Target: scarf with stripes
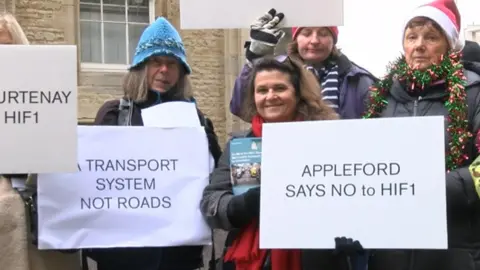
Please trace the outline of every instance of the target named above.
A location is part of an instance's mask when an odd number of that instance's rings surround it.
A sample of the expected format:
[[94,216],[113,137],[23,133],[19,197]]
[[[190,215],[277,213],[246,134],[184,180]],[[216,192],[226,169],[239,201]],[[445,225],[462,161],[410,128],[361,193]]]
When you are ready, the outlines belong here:
[[315,68],[312,66],[306,66],[306,69],[314,73],[318,79],[322,89],[321,92],[323,100],[328,102],[330,107],[332,107],[338,114],[339,106],[339,87],[338,89],[339,84],[338,65],[333,62],[329,62],[326,66],[319,68]]

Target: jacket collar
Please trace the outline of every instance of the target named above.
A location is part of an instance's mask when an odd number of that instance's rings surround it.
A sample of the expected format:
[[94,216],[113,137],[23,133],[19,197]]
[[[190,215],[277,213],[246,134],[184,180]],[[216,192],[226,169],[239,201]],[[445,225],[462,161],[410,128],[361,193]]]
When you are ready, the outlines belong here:
[[[404,103],[418,99],[418,96],[410,95],[406,90],[406,83],[395,80],[390,90],[391,96],[400,102]],[[446,90],[446,85],[444,80],[440,82],[432,85],[425,88],[423,96],[422,94],[422,99],[440,99],[445,97],[449,94]],[[474,86],[480,86],[480,75],[473,71],[464,68],[464,73],[466,77],[467,83],[466,90]]]
[[377,78],[371,73],[366,69],[349,60],[349,59],[346,55],[342,54],[336,59],[336,60],[338,67],[339,77],[347,76],[345,77],[361,75],[368,76],[373,80],[377,80]]

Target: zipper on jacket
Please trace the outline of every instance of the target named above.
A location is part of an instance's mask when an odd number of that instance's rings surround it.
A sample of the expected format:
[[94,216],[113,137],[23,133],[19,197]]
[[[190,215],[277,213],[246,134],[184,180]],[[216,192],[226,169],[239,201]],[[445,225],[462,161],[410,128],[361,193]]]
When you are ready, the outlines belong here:
[[417,100],[414,101],[413,110],[413,116],[417,116],[418,104],[419,102],[422,98],[420,95]]

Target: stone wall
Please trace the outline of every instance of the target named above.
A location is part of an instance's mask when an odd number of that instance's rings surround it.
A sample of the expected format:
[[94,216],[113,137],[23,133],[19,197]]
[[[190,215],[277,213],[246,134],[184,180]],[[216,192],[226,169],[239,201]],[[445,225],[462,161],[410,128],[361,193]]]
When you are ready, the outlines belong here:
[[[201,31],[179,30],[185,42],[189,62],[193,69],[191,78],[195,96],[202,111],[213,121],[222,145],[226,142],[227,133],[240,128],[238,121],[229,115],[228,104],[233,83],[232,76],[238,74],[241,65],[238,52],[242,50],[237,44],[242,37],[239,30],[210,30]],[[14,12],[32,44],[77,44],[79,40],[79,32],[78,19],[79,5],[78,0],[0,0],[0,8],[7,7]],[[81,71],[79,62],[79,75],[78,79],[79,89],[79,121],[86,122],[92,121],[99,107],[107,100],[121,97],[121,84],[124,72],[113,72]],[[165,16],[180,30],[179,0],[156,0],[155,7],[155,16]],[[230,42],[225,38],[226,34],[230,38]],[[232,31],[235,36],[232,41]],[[232,50],[231,43],[235,43]]]
[[193,70],[191,77],[195,97],[200,108],[213,122],[222,144],[223,145],[225,141],[226,128],[225,101],[224,103],[226,87],[225,85],[224,48],[224,30],[206,30],[202,31],[180,30],[180,21],[179,0],[157,0],[156,3],[157,10],[156,11],[157,15],[164,16],[179,30],[185,44],[187,53],[187,59]]
[[[244,123],[229,113],[229,103],[235,78],[239,73],[243,64],[243,43],[248,37],[248,30],[180,30],[186,47],[189,62],[193,69],[192,80],[195,95],[202,111],[213,121],[223,147],[230,132],[247,128],[248,124]],[[14,12],[32,44],[78,44],[80,39],[79,26],[79,0],[0,0],[0,9]],[[92,122],[97,110],[106,100],[119,98],[122,94],[121,85],[124,72],[116,72],[86,71],[81,69],[78,62],[79,105],[79,122]],[[155,0],[155,16],[164,16],[171,21],[173,25],[180,29],[179,0]]]
[[[14,13],[25,32],[28,38],[32,44],[68,44],[77,45],[79,38],[78,13],[78,0],[5,0],[14,2]],[[93,121],[97,110],[106,100],[117,98],[121,95],[120,88],[122,73],[100,72],[83,72],[80,68],[80,63],[78,63],[79,71],[78,82],[79,86],[78,105],[79,111],[78,116],[80,122],[89,122]]]
[[[249,126],[229,113],[229,103],[234,82],[244,63],[244,56],[243,43],[248,37],[248,30],[208,30],[202,31],[180,30],[182,36],[186,47],[188,60],[193,70],[191,78],[195,96],[201,110],[213,121],[221,146],[225,145],[229,132],[245,129]],[[78,44],[80,39],[79,26],[79,0],[0,0],[0,11],[4,10],[14,13],[27,35],[32,44]],[[78,94],[79,122],[92,122],[98,109],[105,101],[121,97],[121,85],[124,72],[110,72],[88,71],[82,70],[78,62]],[[180,29],[179,0],[155,0],[155,16],[164,16],[171,21],[176,28]],[[216,232],[217,255],[221,254],[224,236],[221,232]],[[205,261],[209,259],[210,249],[205,249]],[[78,49],[78,59],[80,59],[80,49]]]

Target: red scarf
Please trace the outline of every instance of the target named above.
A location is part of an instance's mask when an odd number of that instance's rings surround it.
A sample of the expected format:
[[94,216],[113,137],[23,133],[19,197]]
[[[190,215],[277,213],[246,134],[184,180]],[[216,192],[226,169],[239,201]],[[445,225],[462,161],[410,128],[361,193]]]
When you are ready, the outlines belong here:
[[[251,128],[253,133],[255,137],[262,137],[262,128],[264,121],[264,119],[260,116],[258,114],[254,116],[251,121]],[[299,115],[292,121],[303,121],[304,119],[303,117]]]
[[[268,250],[263,250],[259,248],[259,224],[258,220],[254,220],[247,226],[242,229],[224,256],[224,262],[233,261],[235,264],[235,270],[261,270],[267,257]],[[271,270],[301,270],[301,259],[300,250],[276,250],[271,250],[270,260],[271,258]],[[258,114],[252,118],[252,131],[255,137],[262,137],[262,125],[264,121]]]

